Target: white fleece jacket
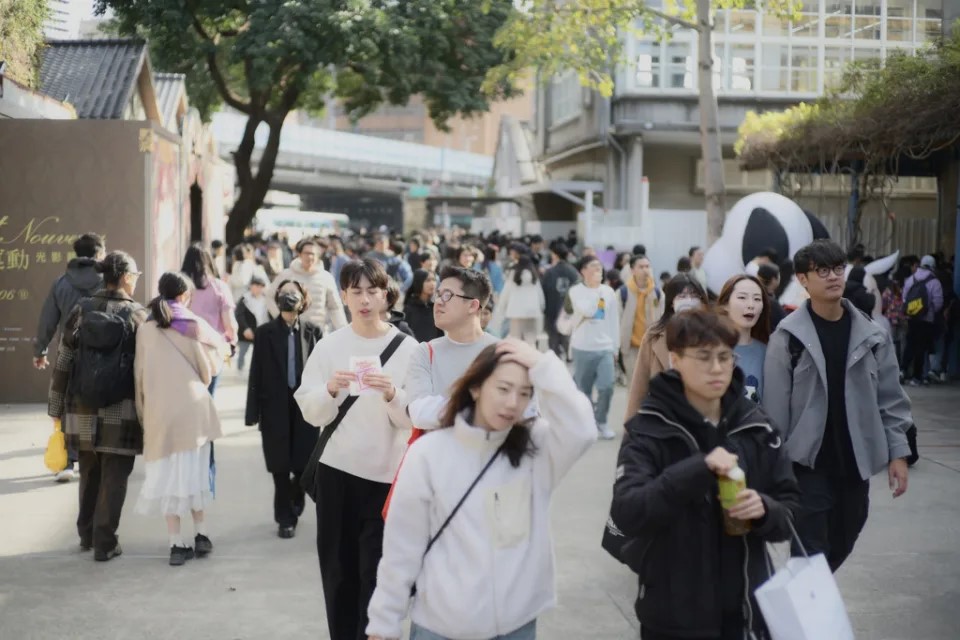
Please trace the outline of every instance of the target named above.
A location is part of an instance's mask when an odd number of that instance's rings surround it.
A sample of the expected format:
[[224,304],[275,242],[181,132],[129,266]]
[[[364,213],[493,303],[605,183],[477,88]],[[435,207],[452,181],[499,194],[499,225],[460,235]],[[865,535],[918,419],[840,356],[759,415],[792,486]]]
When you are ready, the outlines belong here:
[[385,529],[382,558],[379,565],[376,590],[369,605],[367,634],[400,639],[413,584],[418,585],[411,616],[416,624],[442,636],[467,640],[487,639],[514,631],[555,605],[554,560],[549,524],[549,506],[554,488],[597,437],[591,402],[579,391],[561,360],[549,352],[529,372],[544,415],[530,428],[537,451],[514,468],[504,454],[497,458],[427,555],[423,555],[429,541],[506,437],[508,432],[488,432],[459,419],[453,427],[428,433],[410,448],[396,484]]

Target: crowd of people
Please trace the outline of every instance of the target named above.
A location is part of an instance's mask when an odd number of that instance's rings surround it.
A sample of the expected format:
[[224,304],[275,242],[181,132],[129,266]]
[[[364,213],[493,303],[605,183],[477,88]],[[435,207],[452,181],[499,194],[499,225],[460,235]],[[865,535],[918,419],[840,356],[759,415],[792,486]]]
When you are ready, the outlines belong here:
[[[172,566],[214,552],[204,513],[216,491],[215,442],[223,430],[212,398],[225,367],[236,364],[247,382],[245,424],[259,428],[266,468],[274,482],[274,518],[279,539],[293,538],[310,496],[315,502],[318,553],[329,631],[333,640],[400,638],[408,614],[414,640],[535,638],[537,617],[556,603],[548,511],[554,489],[595,440],[622,437],[603,547],[638,574],[637,612],[643,639],[767,637],[752,592],[771,575],[764,542],[793,540],[793,552],[823,553],[834,571],[847,559],[867,518],[870,477],[886,469],[895,498],[907,491],[912,416],[901,382],[944,381],[959,316],[942,257],[904,258],[896,275],[876,280],[883,299],[867,290],[862,247],[848,253],[830,241],[816,240],[783,265],[767,254],[710,292],[699,246],[680,259],[676,274],[657,272],[641,244],[607,268],[595,250],[568,238],[471,236],[456,228],[445,234],[425,229],[404,241],[385,232],[352,237],[303,237],[293,248],[281,237],[242,244],[227,254],[223,244],[190,246],[179,269],[162,274],[147,308],[134,301],[141,273],[130,254],[107,250],[97,234],[79,236],[67,274],[54,284],[40,319],[34,365],[45,368],[48,344],[59,333],[47,410],[66,433],[70,463],[57,480],[80,474],[79,546],[105,562],[123,553],[116,534],[135,457],[143,454],[145,474],[135,511],[165,520]],[[777,301],[782,269],[797,278],[809,300],[786,310]],[[745,486],[725,508],[717,496],[718,481],[745,475]],[[611,400],[618,381],[626,387],[627,414],[611,417]],[[184,540],[180,523],[190,516],[195,538]],[[890,328],[872,317],[878,308]]]

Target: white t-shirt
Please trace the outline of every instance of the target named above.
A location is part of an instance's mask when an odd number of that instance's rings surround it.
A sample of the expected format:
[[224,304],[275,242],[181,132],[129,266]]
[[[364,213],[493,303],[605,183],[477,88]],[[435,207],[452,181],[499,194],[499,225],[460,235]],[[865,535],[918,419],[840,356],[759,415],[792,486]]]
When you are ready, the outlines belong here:
[[592,289],[581,283],[571,288],[569,293],[574,312],[575,329],[571,339],[571,348],[583,351],[608,351],[616,354],[620,347],[620,338],[619,323],[620,303],[616,294],[611,287],[604,285]]

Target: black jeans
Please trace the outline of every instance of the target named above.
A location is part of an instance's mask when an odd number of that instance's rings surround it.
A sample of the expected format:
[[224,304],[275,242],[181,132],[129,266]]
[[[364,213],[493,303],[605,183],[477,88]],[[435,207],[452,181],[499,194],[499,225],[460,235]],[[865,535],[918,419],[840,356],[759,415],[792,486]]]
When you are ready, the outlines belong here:
[[[869,508],[869,480],[835,477],[824,471],[813,470],[795,463],[794,469],[801,493],[801,505],[796,517],[796,530],[809,556],[820,552],[825,555],[831,570],[835,572],[852,552],[856,541],[866,522]],[[795,540],[790,548],[793,556],[803,555]]]
[[360,478],[320,463],[318,474],[317,519],[317,545],[329,631],[331,640],[366,640],[367,610],[376,585],[377,569],[382,552],[384,523],[381,513],[391,485]]
[[[720,635],[715,638],[705,639],[703,640],[743,640],[749,637],[746,622],[741,614],[725,614],[721,622],[722,626]],[[641,631],[640,636],[641,640],[684,640],[679,636],[675,636],[664,634],[641,627]],[[759,615],[758,611],[755,615]]]
[[936,324],[919,320],[909,320],[907,329],[906,348],[904,356],[905,370],[906,377],[922,380],[927,357],[932,352],[936,338]]
[[546,329],[548,336],[548,348],[556,354],[560,359],[569,359],[570,353],[569,345],[570,337],[563,335],[556,330],[555,319],[552,322],[548,320]]
[[274,510],[275,522],[282,527],[296,527],[299,517],[303,512],[305,504],[305,493],[300,484],[301,472],[288,473],[272,473],[275,488],[274,499]]
[[127,490],[128,478],[134,467],[135,456],[79,451],[80,478],[79,489],[79,511],[77,526],[81,544],[90,545],[97,551],[108,552],[117,546],[117,531]]

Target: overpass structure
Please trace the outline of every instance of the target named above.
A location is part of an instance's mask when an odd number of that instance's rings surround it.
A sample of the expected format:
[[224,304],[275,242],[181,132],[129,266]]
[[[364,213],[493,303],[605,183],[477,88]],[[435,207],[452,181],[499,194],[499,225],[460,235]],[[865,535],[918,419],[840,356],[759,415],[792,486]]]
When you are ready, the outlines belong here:
[[[423,196],[440,194],[471,195],[486,188],[492,176],[493,158],[489,156],[290,123],[283,128],[272,188],[304,194],[320,191],[336,190],[400,195],[419,185],[430,188],[430,194],[423,189]],[[212,128],[222,157],[232,163],[232,154],[241,141],[247,118],[241,114],[221,112],[213,116]],[[264,123],[257,132],[254,159],[256,164],[266,143],[268,131]]]

